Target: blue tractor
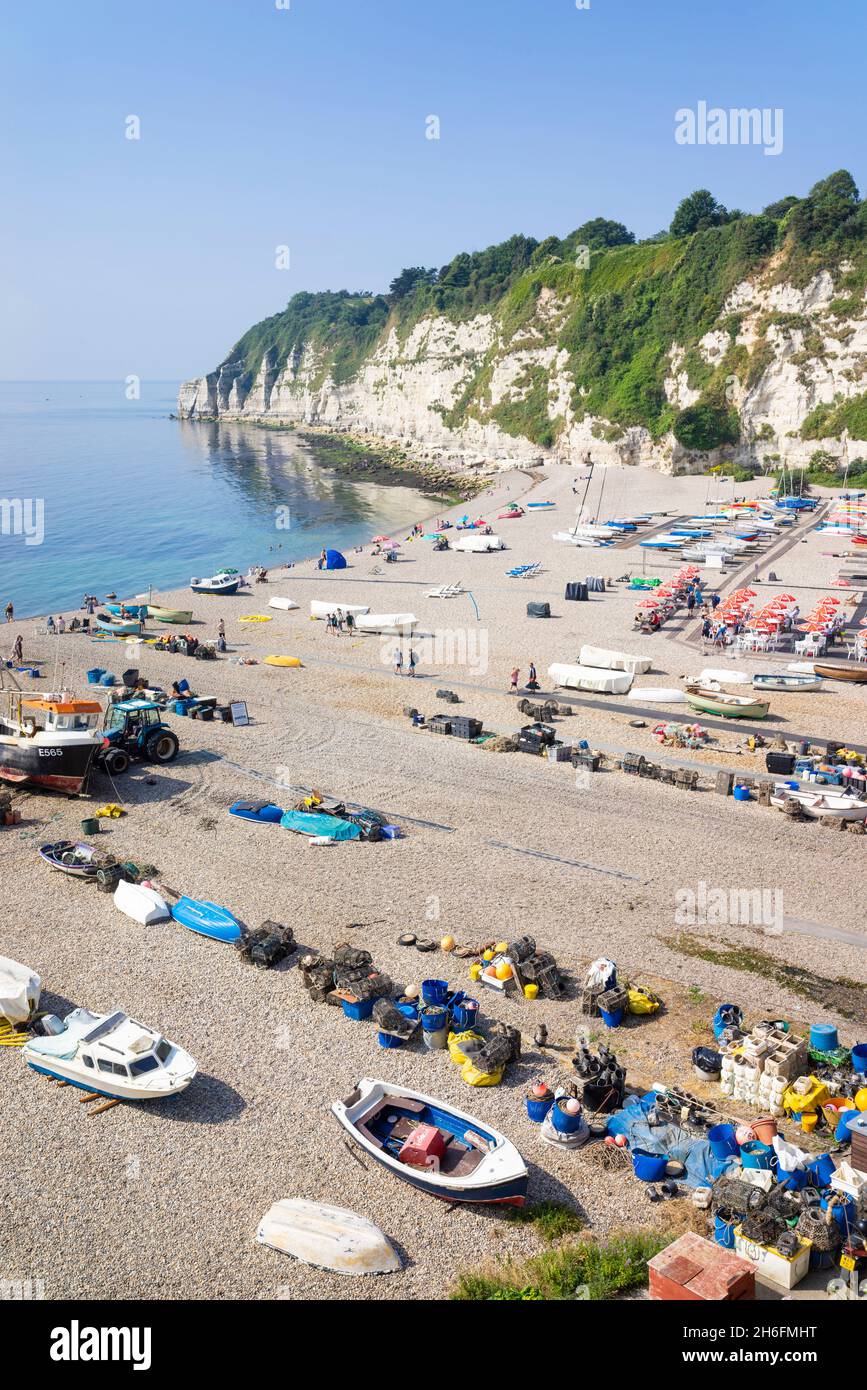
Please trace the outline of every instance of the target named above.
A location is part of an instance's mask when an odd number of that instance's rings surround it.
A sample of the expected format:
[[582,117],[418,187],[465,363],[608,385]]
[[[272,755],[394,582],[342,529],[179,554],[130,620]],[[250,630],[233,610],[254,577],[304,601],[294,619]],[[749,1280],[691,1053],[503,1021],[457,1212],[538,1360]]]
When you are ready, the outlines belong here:
[[172,762],[179,752],[179,740],[170,727],[163,721],[161,708],[153,701],[136,699],[119,702],[109,708],[103,732],[106,743],[98,757],[98,763],[110,774],[117,775],[125,772],[133,758],[164,764]]

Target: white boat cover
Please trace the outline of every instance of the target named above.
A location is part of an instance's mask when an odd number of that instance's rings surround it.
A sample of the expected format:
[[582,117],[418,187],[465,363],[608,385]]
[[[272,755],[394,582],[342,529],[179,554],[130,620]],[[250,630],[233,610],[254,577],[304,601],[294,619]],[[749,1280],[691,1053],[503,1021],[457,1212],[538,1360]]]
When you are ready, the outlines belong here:
[[345,603],[338,600],[328,601],[310,601],[310,617],[323,619],[335,612],[338,606],[344,614],[350,613],[355,617],[369,613],[369,606],[356,604]]
[[257,1241],[278,1251],[291,1255],[309,1265],[347,1275],[357,1276],[395,1272],[401,1269],[400,1258],[380,1229],[367,1219],[347,1209],[299,1199],[284,1199],[273,1204],[262,1220],[256,1234]]
[[13,1024],[24,1023],[38,1006],[41,988],[41,978],[28,967],[8,958],[0,957],[0,1016]]
[[455,540],[451,548],[455,550],[473,552],[486,552],[506,549],[505,543],[498,535],[485,535],[481,533],[470,533],[461,536]]
[[269,606],[276,609],[285,610],[291,610],[299,608],[299,604],[289,598],[278,596],[274,596],[269,601]]
[[697,683],[702,685],[709,681],[714,681],[724,684],[740,685],[749,683],[751,678],[748,673],[743,672],[733,669],[705,668],[701,672]]
[[114,905],[126,915],[144,926],[171,919],[171,913],[167,903],[155,890],[142,884],[134,884],[121,879],[118,884],[114,894]]
[[366,632],[402,633],[418,625],[418,619],[413,613],[369,614],[357,618],[355,625],[359,631]]
[[614,650],[600,649],[587,645],[583,645],[580,650],[579,661],[582,666],[594,667],[627,672],[634,674],[645,673],[651,668],[651,660]]
[[553,664],[548,669],[548,674],[555,685],[601,693],[628,693],[633,680],[632,673],[611,670],[581,665]]
[[645,701],[652,703],[673,704],[686,703],[685,692],[675,688],[653,687],[633,687],[628,692],[627,698],[638,702]]

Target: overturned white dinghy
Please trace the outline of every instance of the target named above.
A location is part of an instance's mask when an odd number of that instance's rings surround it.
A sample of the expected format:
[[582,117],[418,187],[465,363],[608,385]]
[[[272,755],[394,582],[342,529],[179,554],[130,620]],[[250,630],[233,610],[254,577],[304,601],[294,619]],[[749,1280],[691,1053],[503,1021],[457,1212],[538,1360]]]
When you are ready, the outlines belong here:
[[369,605],[343,603],[336,601],[310,601],[310,612],[311,618],[324,619],[335,613],[339,607],[344,615],[350,614],[354,617],[369,614]]
[[676,688],[654,687],[638,687],[634,686],[628,692],[627,699],[639,702],[647,702],[651,704],[680,704],[686,702],[686,696],[684,691]]
[[120,879],[114,894],[114,905],[126,915],[142,925],[150,925],[171,919],[172,914],[165,900],[153,889],[143,884],[135,884]]
[[418,618],[411,613],[373,614],[368,613],[355,619],[355,628],[362,632],[368,632],[401,635],[412,631],[418,624]]
[[579,651],[579,662],[582,666],[600,668],[627,672],[633,675],[649,671],[651,666],[651,660],[614,650],[600,649],[584,644]]
[[749,674],[736,669],[706,668],[701,671],[697,684],[705,685],[714,682],[725,685],[737,685],[748,684],[751,678]]
[[309,1265],[345,1275],[358,1276],[396,1272],[401,1268],[400,1258],[381,1230],[370,1221],[347,1209],[298,1199],[283,1199],[273,1204],[262,1220],[256,1232],[256,1241]]
[[299,604],[293,600],[280,596],[274,596],[268,601],[271,608],[282,610],[293,610],[299,608]]
[[41,978],[27,966],[5,957],[0,957],[0,1019],[4,1019],[14,1025],[25,1023],[38,1007],[41,989]]
[[581,665],[555,664],[548,667],[548,674],[554,684],[558,686],[601,693],[623,694],[629,692],[633,679],[632,673]]
[[455,540],[451,547],[454,550],[481,553],[506,549],[504,541],[497,535],[485,535],[481,533],[472,532],[461,536]]

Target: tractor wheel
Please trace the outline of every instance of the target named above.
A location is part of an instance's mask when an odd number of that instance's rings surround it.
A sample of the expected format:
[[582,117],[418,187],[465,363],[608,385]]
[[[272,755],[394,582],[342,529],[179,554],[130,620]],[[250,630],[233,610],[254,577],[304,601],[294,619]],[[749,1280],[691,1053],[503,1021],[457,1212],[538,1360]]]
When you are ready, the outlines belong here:
[[146,757],[153,762],[160,763],[169,763],[177,756],[179,749],[179,742],[174,733],[168,730],[161,730],[148,740],[145,750]]
[[130,757],[126,750],[122,749],[114,749],[107,752],[103,761],[105,769],[110,775],[115,776],[122,775],[129,769],[130,763]]

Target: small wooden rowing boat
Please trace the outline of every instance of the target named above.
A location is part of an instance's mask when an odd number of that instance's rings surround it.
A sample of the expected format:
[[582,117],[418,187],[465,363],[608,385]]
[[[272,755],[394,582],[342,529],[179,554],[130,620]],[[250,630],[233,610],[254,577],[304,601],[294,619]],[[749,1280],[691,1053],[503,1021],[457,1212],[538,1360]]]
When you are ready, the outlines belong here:
[[771,804],[781,810],[786,799],[793,799],[800,803],[803,813],[811,818],[831,817],[846,821],[862,821],[867,819],[867,801],[851,795],[826,791],[812,791],[788,789],[780,789],[778,785],[777,794],[771,796]]
[[687,686],[686,691],[687,703],[698,712],[725,718],[763,718],[769,713],[769,702],[758,700],[752,697],[732,695],[720,690],[712,690],[696,686]]
[[818,690],[822,685],[822,681],[818,676],[805,674],[767,673],[752,676],[752,684],[755,689],[760,690],[786,691],[793,693],[800,693]]
[[189,624],[192,620],[192,610],[176,610],[158,606],[149,605],[147,611],[149,616],[157,621],[169,624]]
[[231,912],[221,906],[205,900],[195,900],[183,895],[171,909],[172,918],[197,933],[222,942],[231,943],[240,939],[243,934],[241,926]]
[[94,847],[83,843],[76,843],[64,840],[56,843],[42,845],[38,851],[41,858],[52,867],[73,876],[84,878],[95,878],[101,859]]
[[351,1095],[331,1107],[336,1118],[352,1139],[369,1157],[419,1190],[452,1202],[524,1205],[528,1183],[528,1171],[518,1150],[504,1135],[442,1101],[382,1080],[362,1078]]
[[400,1258],[381,1230],[370,1221],[347,1209],[300,1199],[284,1199],[273,1204],[262,1220],[256,1234],[257,1242],[293,1257],[308,1265],[346,1275],[357,1276],[395,1272],[401,1268]]
[[814,661],[813,666],[815,675],[825,678],[856,683],[867,683],[867,663],[853,663],[849,664],[818,661]]

